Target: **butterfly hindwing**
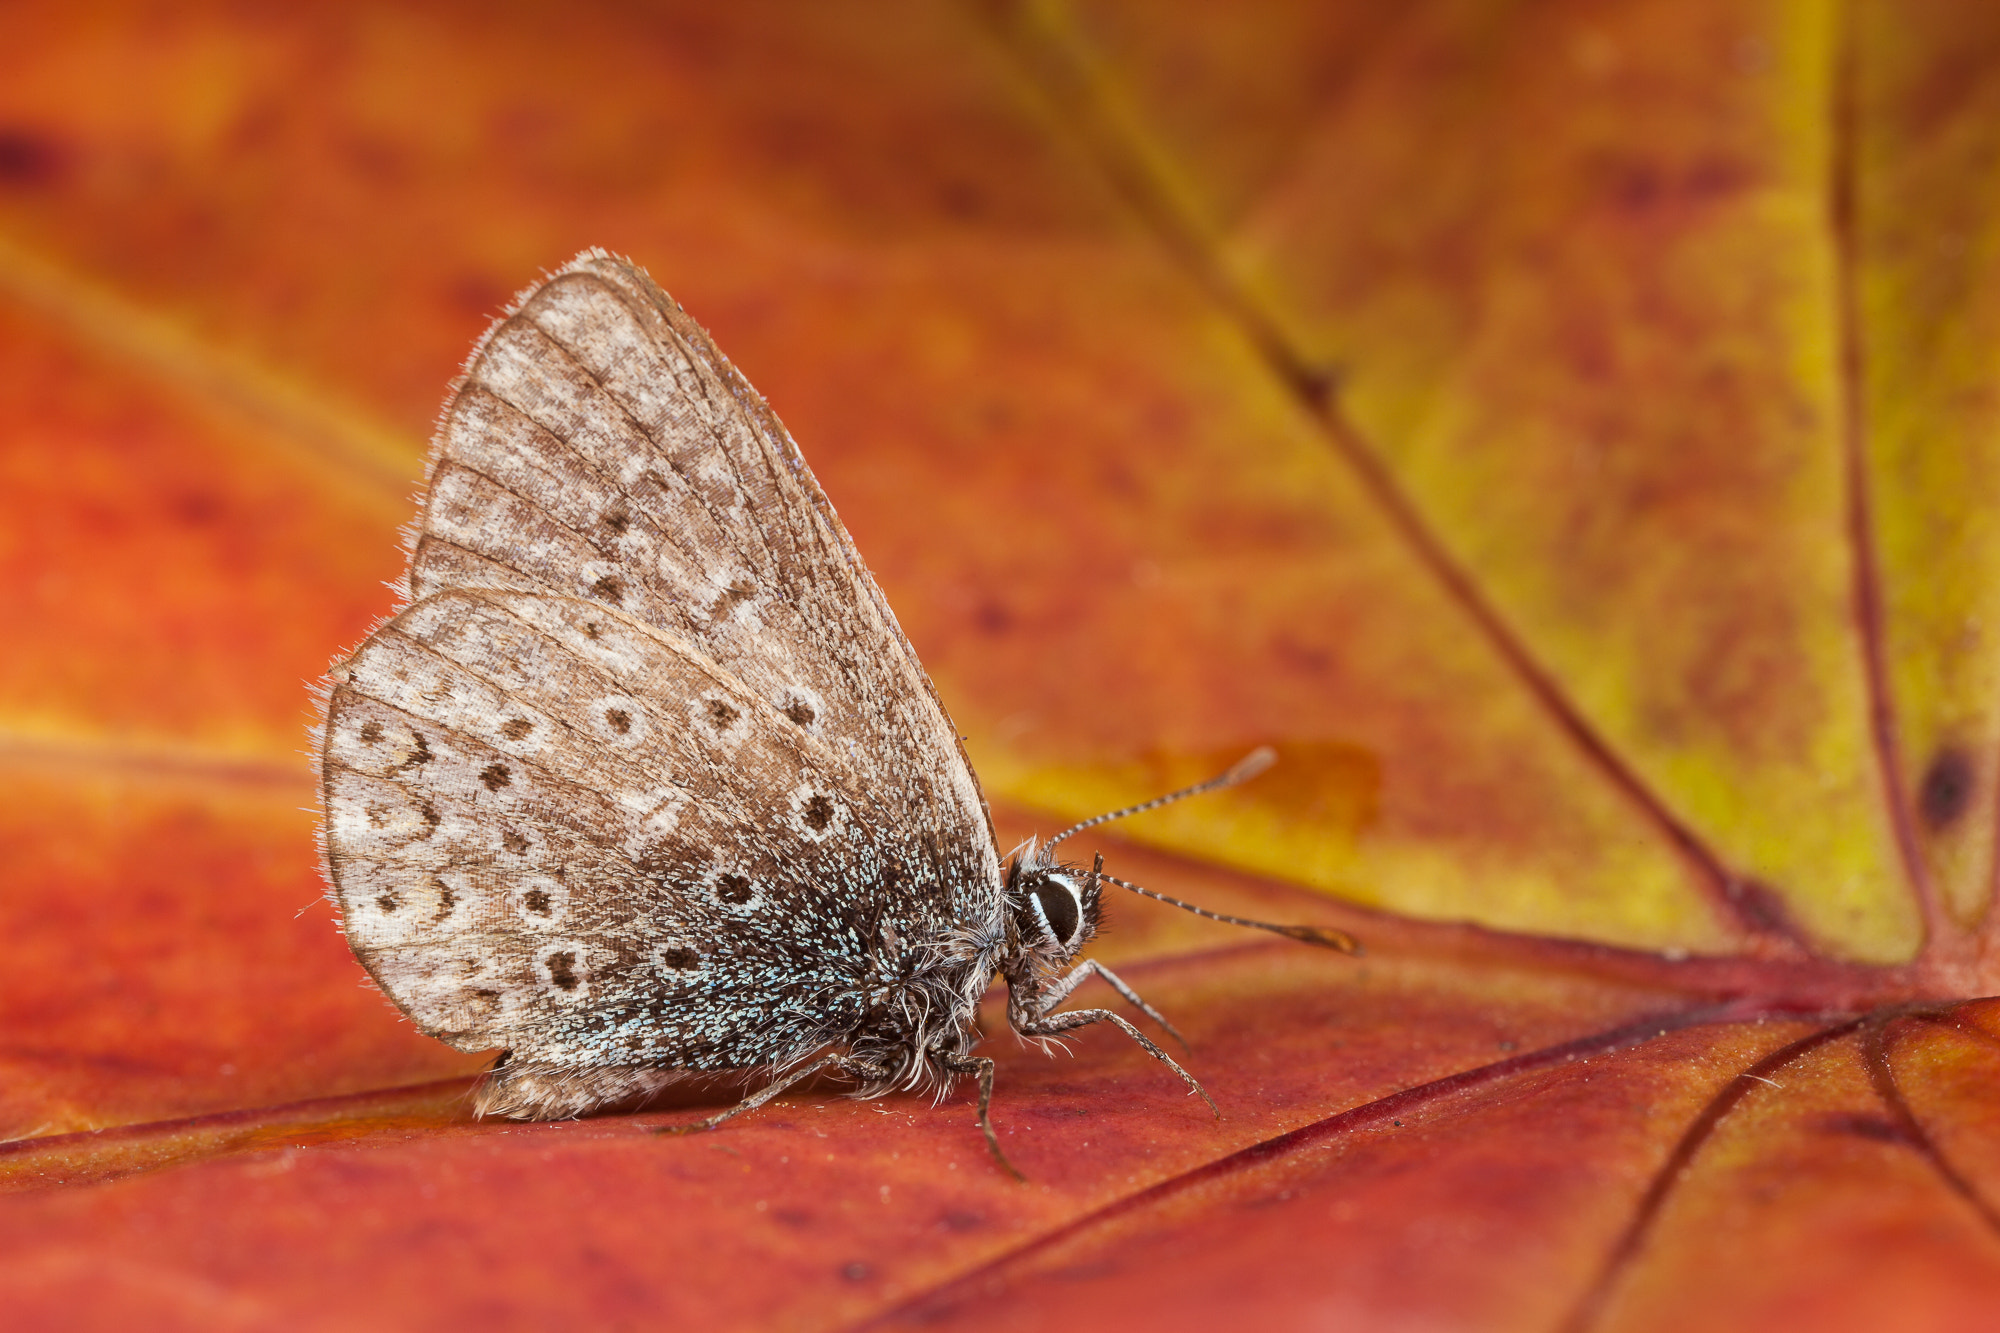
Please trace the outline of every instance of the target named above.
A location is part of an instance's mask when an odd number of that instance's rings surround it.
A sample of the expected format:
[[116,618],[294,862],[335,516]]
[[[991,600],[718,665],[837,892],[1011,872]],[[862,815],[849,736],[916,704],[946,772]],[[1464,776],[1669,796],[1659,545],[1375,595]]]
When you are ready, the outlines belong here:
[[823,1030],[872,964],[885,920],[906,939],[949,932],[942,894],[887,893],[887,886],[935,884],[949,871],[923,843],[884,825],[869,782],[839,755],[696,650],[631,617],[582,600],[495,590],[458,590],[430,596],[392,621],[337,670],[325,761],[330,850],[351,945],[388,992],[426,1029],[470,1050],[501,1046],[541,1062],[643,1062],[708,1067],[761,1063],[788,1054]]

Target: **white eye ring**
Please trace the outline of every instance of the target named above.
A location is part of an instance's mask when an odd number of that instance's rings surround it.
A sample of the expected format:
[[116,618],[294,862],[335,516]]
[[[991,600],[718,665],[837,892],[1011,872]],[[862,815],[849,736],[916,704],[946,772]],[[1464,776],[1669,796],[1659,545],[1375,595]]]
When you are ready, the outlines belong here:
[[[1073,921],[1067,936],[1055,928],[1043,903],[1039,892],[1033,889],[1026,896],[1036,919],[1048,937],[1060,947],[1069,948],[1082,932],[1084,915],[1081,888],[1066,876],[1051,873],[1044,876],[1044,883],[1058,886],[1068,893],[1072,902]],[[1038,890],[1045,886],[1037,885]]]

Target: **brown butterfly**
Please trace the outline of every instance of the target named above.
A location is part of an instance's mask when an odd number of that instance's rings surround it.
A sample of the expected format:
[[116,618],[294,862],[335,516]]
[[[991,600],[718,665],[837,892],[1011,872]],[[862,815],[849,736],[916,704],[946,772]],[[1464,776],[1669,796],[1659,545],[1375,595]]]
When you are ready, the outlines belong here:
[[[1099,1021],[1117,1025],[1206,1098],[1197,1081],[1127,1020],[1107,1009],[1056,1010],[1085,978],[1096,974],[1154,1022],[1166,1022],[1106,967],[1077,956],[1097,929],[1104,883],[1199,910],[1053,855],[1078,830],[1251,776],[1270,760],[1262,750],[1217,779],[1000,855],[981,790],[936,692],[789,434],[694,322],[634,264],[591,250],[530,291],[484,336],[443,412],[407,576],[408,605],[332,669],[322,751],[326,863],[351,948],[385,992],[423,1030],[463,1050],[506,1050],[477,1093],[479,1113],[553,1119],[638,1100],[693,1072],[763,1071],[768,1081],[734,1109],[681,1129],[712,1126],[821,1071],[846,1075],[862,1098],[978,1080],[980,1128],[1004,1166],[989,1117],[994,1062],[977,1054],[976,1004],[996,975],[1009,985],[1008,1023],[1026,1038],[1050,1038]],[[1356,943],[1337,930],[1217,918],[1352,952]]]

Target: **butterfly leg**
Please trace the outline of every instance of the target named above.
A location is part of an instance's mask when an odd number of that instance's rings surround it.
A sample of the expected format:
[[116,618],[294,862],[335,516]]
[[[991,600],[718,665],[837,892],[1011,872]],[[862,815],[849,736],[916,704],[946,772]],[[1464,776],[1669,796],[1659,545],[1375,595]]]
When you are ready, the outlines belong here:
[[759,1108],[793,1086],[831,1067],[846,1069],[851,1062],[847,1055],[831,1054],[807,1065],[803,1065],[776,1079],[729,1109],[701,1120],[688,1123],[656,1127],[654,1132],[677,1135],[712,1129],[739,1115]]
[[978,1079],[978,1122],[993,1156],[1000,1165],[1018,1180],[1025,1183],[1027,1178],[1011,1162],[1002,1151],[990,1121],[990,1104],[993,1090],[995,1065],[992,1059],[985,1057],[947,1057],[944,1067],[952,1072],[973,1074]]
[[1093,974],[1100,976],[1124,999],[1151,1019],[1183,1046],[1184,1051],[1192,1049],[1186,1039],[1175,1026],[1108,968],[1093,960],[1085,960],[1041,995],[1035,1018],[1046,1015],[1069,996],[1081,982]]
[[1055,1014],[1042,1013],[1023,1025],[1016,1025],[1016,1031],[1027,1037],[1052,1037],[1098,1022],[1110,1022],[1117,1026],[1150,1054],[1163,1063],[1207,1103],[1217,1118],[1221,1118],[1219,1108],[1200,1083],[1170,1056],[1123,1017],[1109,1010],[1091,1009]]

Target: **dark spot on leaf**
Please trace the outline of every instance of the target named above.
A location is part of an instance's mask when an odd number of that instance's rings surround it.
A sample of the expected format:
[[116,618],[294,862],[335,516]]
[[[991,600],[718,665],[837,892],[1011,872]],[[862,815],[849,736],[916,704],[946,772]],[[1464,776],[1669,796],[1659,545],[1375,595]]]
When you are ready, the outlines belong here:
[[496,791],[510,784],[511,778],[508,768],[499,762],[487,766],[480,774],[480,780],[490,791]]
[[937,190],[938,202],[946,215],[959,220],[975,220],[991,211],[986,196],[978,185],[968,180],[953,178],[942,181]]
[[1323,646],[1305,641],[1288,632],[1280,632],[1272,637],[1269,647],[1275,656],[1286,666],[1307,674],[1324,675],[1334,666],[1335,660],[1333,653]]
[[788,718],[801,727],[809,726],[816,719],[816,714],[811,705],[803,700],[795,700],[784,707],[783,711]]
[[699,952],[690,945],[673,945],[664,950],[662,956],[662,964],[668,968],[679,970],[695,970],[701,966],[701,958]]
[[615,733],[621,735],[629,734],[632,724],[632,718],[628,711],[616,708],[606,709],[604,716],[607,724]]
[[722,700],[712,699],[707,701],[707,712],[710,719],[718,729],[725,729],[734,723],[740,716],[740,710]]
[[614,575],[605,575],[592,584],[590,590],[593,595],[616,604],[622,604],[625,588],[624,582]]
[[1314,412],[1326,412],[1341,386],[1343,375],[1341,367],[1310,364],[1302,361],[1288,360],[1281,372],[1295,394]]
[[965,1233],[977,1230],[984,1226],[986,1220],[982,1214],[961,1210],[948,1210],[939,1217],[938,1224],[940,1228],[952,1232]]
[[552,983],[564,991],[573,991],[579,986],[579,979],[576,972],[577,958],[573,951],[560,951],[549,954],[545,960]]
[[1926,771],[1920,787],[1919,808],[1924,821],[1932,830],[1940,830],[1956,822],[1970,805],[1977,783],[1973,762],[1965,751],[1948,747],[1937,754]]
[[848,1281],[855,1282],[866,1281],[872,1274],[872,1269],[868,1264],[854,1260],[844,1265],[841,1270],[841,1276]]
[[722,874],[717,881],[716,895],[723,902],[734,905],[740,905],[748,902],[753,897],[751,882],[747,876],[736,874]]
[[526,908],[537,915],[548,916],[552,909],[552,901],[549,894],[544,889],[536,888],[528,891],[524,896],[523,901]]
[[383,738],[384,732],[379,722],[371,720],[363,725],[359,733],[359,737],[364,743],[371,744],[377,743]]
[[505,830],[502,835],[502,845],[506,851],[517,855],[526,852],[529,846],[529,840],[524,836],[513,830]]
[[1861,1112],[1835,1112],[1820,1118],[1819,1129],[1828,1133],[1847,1135],[1881,1143],[1905,1143],[1909,1141],[1907,1133],[1899,1124],[1884,1115]]
[[518,741],[527,735],[532,729],[532,723],[523,718],[513,718],[504,723],[501,729],[502,734],[508,739]]
[[489,319],[506,305],[511,294],[510,287],[488,274],[467,271],[460,273],[445,284],[444,291],[452,303],[469,314]]
[[1798,931],[1791,921],[1781,896],[1771,887],[1753,879],[1731,879],[1724,887],[1725,895],[1755,928],[1773,934],[1796,936]]
[[1013,628],[1015,618],[1009,608],[996,600],[989,599],[980,604],[974,614],[975,623],[980,630],[995,636],[1003,635]]
[[832,821],[834,810],[832,801],[825,794],[815,794],[805,804],[801,812],[805,823],[816,832],[824,831]]
[[210,493],[191,491],[180,494],[171,501],[171,512],[186,525],[192,527],[206,527],[214,524],[223,517],[224,507],[221,498]]
[[54,141],[42,135],[20,128],[0,128],[0,185],[23,187],[51,184],[60,175],[65,162],[65,155]]

